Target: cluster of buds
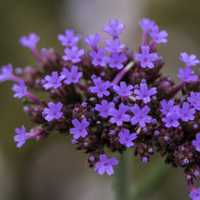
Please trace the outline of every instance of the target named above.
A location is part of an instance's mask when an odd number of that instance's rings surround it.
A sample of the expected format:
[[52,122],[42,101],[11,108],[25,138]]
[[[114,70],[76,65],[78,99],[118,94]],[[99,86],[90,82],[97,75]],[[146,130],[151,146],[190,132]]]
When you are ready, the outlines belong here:
[[58,40],[64,48],[64,55],[60,54],[53,49],[38,49],[39,36],[35,32],[20,38],[20,44],[30,50],[36,62],[33,67],[18,68],[14,69],[11,64],[3,66],[0,72],[0,82],[9,81],[15,82],[12,88],[14,97],[23,100],[24,110],[36,126],[28,131],[24,126],[15,129],[14,140],[19,149],[29,140],[39,140],[43,139],[53,132],[72,137],[71,141],[77,148],[88,154],[89,165],[100,175],[106,174],[112,175],[119,162],[117,157],[108,154],[122,153],[128,149],[132,149],[134,154],[144,163],[148,163],[152,155],[159,153],[165,160],[167,164],[184,169],[189,191],[189,195],[192,200],[200,200],[200,189],[196,188],[195,184],[200,175],[200,77],[194,73],[196,67],[200,62],[194,54],[190,55],[184,52],[180,54],[180,60],[184,66],[178,70],[178,84],[160,72],[165,63],[157,51],[158,44],[167,44],[168,32],[159,29],[158,25],[152,20],[144,18],[139,23],[142,30],[142,40],[137,52],[134,52],[121,41],[120,36],[126,27],[121,22],[115,19],[108,21],[103,30],[106,37],[97,33],[87,36],[84,41],[88,47],[87,51],[77,47],[81,37],[72,30],[67,30],[62,34],[58,34]]

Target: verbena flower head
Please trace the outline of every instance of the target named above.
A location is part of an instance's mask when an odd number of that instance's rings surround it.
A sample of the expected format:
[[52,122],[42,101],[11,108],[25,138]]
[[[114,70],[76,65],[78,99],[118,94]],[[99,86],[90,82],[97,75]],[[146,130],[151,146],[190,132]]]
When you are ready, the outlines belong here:
[[132,113],[134,114],[132,118],[131,119],[131,124],[134,125],[139,125],[139,127],[143,128],[148,124],[152,122],[152,117],[149,115],[150,109],[146,104],[144,107],[141,107],[136,104],[137,105],[132,106],[131,109]]
[[63,60],[68,61],[69,61],[75,64],[80,62],[81,60],[81,58],[84,54],[84,50],[82,49],[80,49],[76,46],[71,47],[73,48],[65,48],[64,53],[66,54],[63,56]]
[[93,80],[94,86],[92,86],[89,88],[91,92],[96,94],[98,97],[102,98],[104,96],[109,96],[110,94],[109,90],[108,90],[111,86],[110,82],[108,81],[104,81],[99,77],[94,77],[92,78]]
[[70,132],[73,136],[74,139],[79,139],[80,137],[83,138],[87,136],[88,134],[87,127],[88,129],[89,123],[85,118],[79,121],[78,119],[74,119],[73,118],[72,123],[74,127],[72,128],[70,128]]
[[56,120],[60,120],[63,116],[62,107],[63,109],[63,104],[59,102],[57,103],[49,102],[48,105],[49,106],[45,108],[42,114],[43,114],[44,119],[49,122]]
[[[200,151],[200,86],[200,76],[194,73],[194,66],[200,62],[196,55],[182,52],[179,59],[184,63],[184,67],[178,70],[179,83],[168,76],[163,74],[165,62],[158,52],[158,45],[167,43],[168,33],[160,29],[154,21],[144,18],[139,22],[142,29],[142,40],[132,57],[133,49],[124,45],[120,37],[126,27],[119,21],[114,19],[109,21],[102,30],[110,36],[105,38],[98,33],[85,37],[85,43],[90,47],[85,50],[79,47],[79,42],[82,38],[72,30],[67,29],[64,34],[59,34],[58,39],[65,50],[60,52],[52,48],[48,49],[44,48],[40,50],[36,48],[40,38],[35,34],[31,34],[20,39],[22,46],[29,48],[35,60],[34,67],[29,67],[13,69],[12,65],[4,65],[0,71],[0,82],[13,81],[14,96],[24,103],[24,111],[35,125],[28,133],[23,126],[15,131],[14,140],[18,148],[22,147],[28,139],[40,140],[54,133],[61,133],[65,136],[71,137],[72,144],[76,145],[77,149],[82,150],[88,155],[89,166],[93,168],[100,175],[106,174],[110,175],[114,174],[114,169],[118,163],[117,158],[128,149],[145,164],[151,162],[151,157],[157,153],[169,164],[183,169],[189,190],[189,197],[194,200],[199,199],[199,189],[196,189],[196,184],[200,177],[200,159],[198,159]],[[116,154],[116,158],[111,155]]]
[[150,47],[146,45],[143,45],[141,48],[141,52],[139,53],[135,53],[134,56],[135,61],[140,63],[140,66],[143,68],[149,68],[151,69],[155,67],[155,62],[159,60],[160,58],[157,53],[151,53],[150,51]]
[[113,19],[109,21],[108,24],[106,24],[104,28],[104,32],[108,33],[110,35],[115,38],[115,37],[119,37],[122,32],[123,32],[125,28],[124,24],[123,24],[119,21],[117,19]]
[[16,144],[17,149],[18,148],[21,148],[26,142],[27,138],[27,134],[26,130],[24,126],[20,127],[22,128],[16,128],[15,131],[14,140]]
[[54,72],[51,73],[51,75],[46,75],[42,81],[43,85],[43,86],[46,90],[53,89],[57,89],[62,86],[62,82],[61,82],[63,79],[63,77],[59,75],[59,73],[54,71]]
[[107,118],[109,116],[110,112],[111,109],[115,107],[113,106],[115,106],[113,102],[108,102],[107,100],[103,100],[102,99],[101,104],[96,104],[95,109],[97,111],[98,111],[100,116],[104,118]]
[[197,152],[200,152],[200,133],[197,133],[196,137],[192,142],[193,147],[194,147]]
[[20,44],[24,47],[26,47],[30,49],[35,49],[40,39],[38,35],[35,33],[31,33],[27,36],[22,36],[20,39]]
[[13,68],[11,64],[7,64],[9,65],[5,65],[1,67],[0,72],[0,82],[8,81],[9,80],[13,80]]
[[189,195],[190,199],[193,200],[199,200],[200,198],[200,188],[196,188],[192,189],[192,190]]
[[139,87],[134,90],[134,94],[136,95],[136,99],[141,100],[145,103],[147,103],[151,101],[151,97],[155,95],[157,93],[157,89],[155,87],[149,88],[148,87],[147,82],[146,84],[146,80],[142,80],[139,86]]
[[65,30],[64,34],[60,34],[58,35],[58,39],[63,46],[71,48],[72,47],[76,46],[79,40],[80,40],[80,36],[79,35],[75,35],[74,30],[67,29],[69,30]]
[[130,120],[130,116],[131,115],[127,114],[128,109],[129,110],[128,106],[127,106],[122,103],[123,104],[120,104],[118,109],[116,108],[112,108],[110,109],[110,113],[111,119],[110,117],[110,122],[117,125],[118,126],[122,126],[124,122],[129,122]]
[[27,96],[28,95],[28,91],[27,86],[26,86],[24,81],[22,80],[20,81],[19,82],[19,83],[14,84],[12,88],[12,89],[14,93],[14,97],[20,99]]
[[179,57],[180,61],[184,62],[186,66],[191,66],[189,67],[194,66],[200,63],[200,62],[196,55],[192,54],[190,55],[185,52],[184,52],[180,54],[180,59]]
[[118,163],[118,160],[114,157],[110,158],[106,155],[105,154],[101,154],[99,157],[99,161],[95,164],[95,171],[100,175],[106,174],[110,176],[113,175],[114,171],[113,167],[114,168]]
[[131,95],[132,93],[133,86],[131,85],[127,85],[126,82],[120,82],[119,87],[118,85],[114,85],[113,88],[116,93],[120,96],[123,97],[127,97]]
[[120,144],[124,145],[125,147],[129,148],[134,146],[134,139],[135,141],[137,137],[137,133],[130,133],[129,129],[122,129],[119,133],[119,140]]

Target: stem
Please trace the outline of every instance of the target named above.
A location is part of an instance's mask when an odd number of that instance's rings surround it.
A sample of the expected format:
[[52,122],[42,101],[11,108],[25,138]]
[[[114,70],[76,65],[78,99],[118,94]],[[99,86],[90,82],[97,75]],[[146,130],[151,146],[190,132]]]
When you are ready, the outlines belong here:
[[134,62],[130,62],[129,64],[118,73],[112,82],[114,84],[118,84],[119,82],[130,69],[134,66]]
[[146,177],[145,175],[144,178],[136,185],[134,185],[130,188],[131,200],[140,200],[158,190],[158,189],[167,175],[168,175],[169,169],[166,165],[165,163],[161,163],[160,161],[156,162],[156,166],[154,165]]
[[126,152],[124,152],[123,155],[121,155],[120,161],[118,167],[116,171],[115,178],[115,183],[114,188],[116,197],[115,195],[115,198],[117,200],[129,200],[129,188],[128,173],[129,169],[128,171],[129,162],[128,155],[130,155]]

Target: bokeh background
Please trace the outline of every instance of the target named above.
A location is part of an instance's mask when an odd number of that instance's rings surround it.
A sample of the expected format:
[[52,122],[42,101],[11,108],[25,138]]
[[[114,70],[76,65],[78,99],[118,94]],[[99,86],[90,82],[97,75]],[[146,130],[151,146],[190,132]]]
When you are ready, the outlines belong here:
[[[20,47],[18,43],[19,36],[33,31],[38,33],[41,37],[40,47],[53,47],[60,48],[57,39],[57,34],[63,32],[65,28],[74,28],[84,36],[90,33],[100,31],[105,23],[111,18],[118,18],[127,25],[126,32],[124,35],[124,41],[135,50],[139,44],[140,34],[138,22],[141,17],[149,17],[157,21],[160,26],[169,32],[169,44],[160,48],[162,55],[166,61],[165,73],[171,74],[176,79],[177,68],[180,64],[178,61],[178,56],[181,51],[185,51],[199,55],[200,39],[200,28],[199,24],[200,18],[200,1],[196,0],[170,0],[166,1],[156,0],[45,0],[0,0],[0,65],[11,63],[17,67],[25,66],[33,64],[33,60],[28,51]],[[13,130],[22,124],[31,127],[30,123],[22,111],[22,107],[19,101],[13,100],[9,82],[0,86],[0,200],[94,200],[114,200],[112,177],[98,177],[92,170],[88,168],[85,156],[81,152],[77,152],[67,139],[61,136],[52,136],[47,139],[36,144],[30,143],[20,150],[16,149],[13,139]],[[143,200],[183,200],[187,199],[186,186],[181,170],[175,169],[167,169],[167,175],[162,178],[156,186],[150,184],[151,189],[148,194]],[[133,158],[133,187],[145,177],[150,176],[150,172],[149,167],[138,164],[137,160]]]

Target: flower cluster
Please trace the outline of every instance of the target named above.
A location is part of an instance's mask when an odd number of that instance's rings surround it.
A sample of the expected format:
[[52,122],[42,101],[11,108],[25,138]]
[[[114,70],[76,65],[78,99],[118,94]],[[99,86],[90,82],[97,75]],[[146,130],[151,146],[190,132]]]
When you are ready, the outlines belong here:
[[[88,155],[89,165],[100,175],[106,174],[112,175],[119,162],[116,155],[108,154],[121,153],[131,148],[135,155],[143,162],[148,163],[152,155],[159,153],[167,163],[173,166],[183,168],[189,189],[189,195],[192,200],[200,199],[200,189],[196,188],[195,184],[200,175],[200,78],[195,72],[195,66],[200,63],[197,56],[182,52],[179,58],[183,65],[178,72],[179,83],[176,83],[160,72],[165,63],[157,51],[158,45],[167,43],[168,35],[166,31],[160,29],[154,21],[144,18],[139,23],[142,30],[142,40],[137,52],[134,52],[122,42],[120,37],[125,29],[125,25],[115,19],[109,21],[102,30],[108,35],[107,40],[97,32],[84,38],[85,44],[89,47],[87,51],[78,46],[81,37],[72,30],[67,30],[62,34],[58,34],[58,40],[64,48],[64,53],[59,53],[52,49],[38,49],[39,36],[34,33],[21,37],[20,44],[24,47],[29,48],[36,61],[33,67],[21,68],[20,73],[9,64],[2,67],[0,71],[0,82],[9,81],[15,82],[12,89],[16,98],[23,100],[25,112],[35,124],[34,128],[28,130],[23,126],[15,130],[14,140],[17,148],[21,148],[29,139],[38,141],[46,137],[54,131],[71,137],[71,142],[80,150],[84,150]],[[45,98],[36,97],[37,91],[46,93]]]

